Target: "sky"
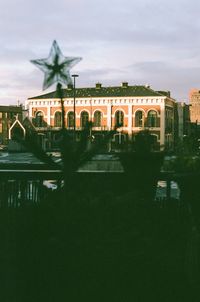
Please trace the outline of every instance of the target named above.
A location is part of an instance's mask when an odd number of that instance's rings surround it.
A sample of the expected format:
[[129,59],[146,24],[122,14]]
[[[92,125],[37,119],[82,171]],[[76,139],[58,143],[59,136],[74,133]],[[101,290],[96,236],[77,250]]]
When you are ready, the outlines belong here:
[[55,90],[55,85],[44,92],[42,89],[44,74],[29,61],[48,57],[53,40],[57,41],[64,56],[75,56],[84,58],[70,72],[77,73],[79,77],[76,82],[76,87],[93,87],[98,81],[104,86],[118,86],[121,82],[126,81],[131,85],[142,85],[149,84],[152,89],[171,91],[171,96],[178,101],[187,101],[190,88],[200,88],[200,20],[199,15],[200,3],[196,0],[78,0],[0,0],[0,105],[6,105],[22,103],[28,98]]

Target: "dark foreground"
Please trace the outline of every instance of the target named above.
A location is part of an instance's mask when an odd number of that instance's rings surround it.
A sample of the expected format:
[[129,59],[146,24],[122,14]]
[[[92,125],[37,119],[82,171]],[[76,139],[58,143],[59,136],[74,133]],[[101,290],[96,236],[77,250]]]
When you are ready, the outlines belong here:
[[16,209],[2,209],[0,213],[0,267],[1,289],[0,294],[2,302],[63,301],[159,301],[165,302],[172,301],[198,301],[198,276],[196,268],[198,267],[198,241],[193,237],[191,219],[185,201],[179,205],[174,201],[168,202],[163,209],[151,199],[144,199],[144,193],[142,188],[137,189],[133,187],[126,190],[113,189],[101,191],[101,185],[99,185],[99,191],[96,195],[88,188],[83,192],[72,190],[64,199],[64,193],[55,192],[47,196],[42,204]]

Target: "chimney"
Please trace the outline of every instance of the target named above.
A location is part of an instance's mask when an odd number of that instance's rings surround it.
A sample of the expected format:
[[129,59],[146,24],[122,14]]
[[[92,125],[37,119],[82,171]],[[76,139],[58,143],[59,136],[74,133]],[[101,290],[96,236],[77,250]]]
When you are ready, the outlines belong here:
[[101,89],[102,88],[102,84],[100,83],[96,83],[96,89]]
[[128,87],[128,82],[122,82],[121,85],[121,87],[126,88]]

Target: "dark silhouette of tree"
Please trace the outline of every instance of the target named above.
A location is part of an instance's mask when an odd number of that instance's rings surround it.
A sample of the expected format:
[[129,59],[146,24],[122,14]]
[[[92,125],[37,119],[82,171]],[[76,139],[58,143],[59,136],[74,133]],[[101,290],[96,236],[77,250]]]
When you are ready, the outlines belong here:
[[149,130],[143,130],[145,131],[140,131],[135,137],[134,147],[135,151],[141,154],[145,154],[151,152],[154,144],[154,140],[152,135],[150,134]]

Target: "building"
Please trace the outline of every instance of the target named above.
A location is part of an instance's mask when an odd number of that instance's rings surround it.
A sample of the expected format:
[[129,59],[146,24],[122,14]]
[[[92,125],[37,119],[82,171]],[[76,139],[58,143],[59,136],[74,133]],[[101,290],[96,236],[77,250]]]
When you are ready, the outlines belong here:
[[[92,132],[94,136],[104,133],[113,129],[117,129],[111,140],[120,143],[127,141],[132,141],[138,132],[148,129],[159,149],[168,148],[172,148],[174,143],[174,123],[175,101],[170,96],[170,92],[160,91],[155,91],[148,86],[129,86],[127,82],[123,82],[121,86],[109,87],[104,87],[98,82],[95,87],[89,88],[77,88],[75,91],[75,123],[77,137],[80,131],[84,128],[89,121],[92,122]],[[49,93],[29,98],[26,103],[26,107],[29,113],[29,117],[35,126],[38,132],[46,141],[47,148],[54,145],[61,126],[61,107],[60,100],[56,91]],[[74,122],[74,92],[73,87],[69,87],[63,90],[63,96],[65,112],[65,123],[68,130],[73,132]]]
[[177,135],[178,139],[182,141],[185,136],[190,135],[191,128],[190,115],[190,105],[189,105],[184,102],[178,102],[176,103],[177,107],[177,119],[175,119],[177,122]]
[[16,118],[17,115],[20,122],[21,121],[22,121],[23,112],[22,105],[18,106],[0,106],[0,144],[3,145],[7,145],[9,140],[9,130]]
[[200,124],[200,90],[198,89],[191,89],[189,93],[190,112],[190,118],[192,123]]

